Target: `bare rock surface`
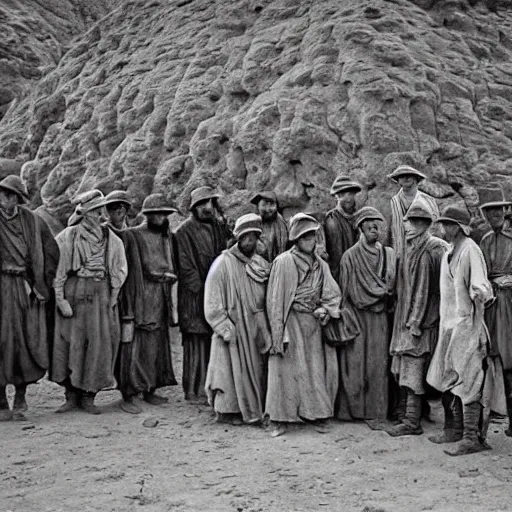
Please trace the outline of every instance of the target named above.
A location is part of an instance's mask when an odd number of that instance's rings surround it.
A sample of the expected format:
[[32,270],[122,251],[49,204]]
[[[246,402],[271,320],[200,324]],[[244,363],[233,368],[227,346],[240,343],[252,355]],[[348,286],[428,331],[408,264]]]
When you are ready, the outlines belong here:
[[452,0],[363,0],[234,0],[227,2],[204,0],[130,0],[121,5],[74,42],[73,46],[0,123],[0,156],[26,161],[22,173],[35,196],[34,200],[62,219],[69,214],[69,201],[77,192],[95,186],[107,191],[120,187],[129,191],[139,207],[145,194],[162,191],[186,210],[190,190],[202,184],[217,186],[225,194],[224,205],[229,213],[237,214],[249,209],[248,198],[256,189],[275,189],[287,214],[300,209],[325,210],[333,206],[327,190],[337,173],[347,173],[370,187],[369,202],[389,212],[388,200],[398,188],[385,177],[399,163],[413,164],[432,177],[422,188],[444,202],[464,202],[478,222],[478,188],[500,185],[512,198],[512,10],[508,2]]

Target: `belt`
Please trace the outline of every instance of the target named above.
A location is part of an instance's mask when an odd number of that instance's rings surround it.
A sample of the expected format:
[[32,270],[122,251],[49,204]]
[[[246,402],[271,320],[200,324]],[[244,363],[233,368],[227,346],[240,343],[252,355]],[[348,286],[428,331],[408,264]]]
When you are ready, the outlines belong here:
[[81,268],[76,273],[77,277],[81,278],[92,279],[96,281],[102,281],[106,279],[106,272],[104,271],[93,271]]
[[2,268],[0,272],[1,272],[2,274],[25,277],[28,271],[24,268],[8,267],[4,267],[6,268]]

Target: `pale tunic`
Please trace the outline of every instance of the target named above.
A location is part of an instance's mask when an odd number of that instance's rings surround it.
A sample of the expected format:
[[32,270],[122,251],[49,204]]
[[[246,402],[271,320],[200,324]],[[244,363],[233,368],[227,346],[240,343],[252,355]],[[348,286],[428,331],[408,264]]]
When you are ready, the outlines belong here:
[[[484,320],[484,303],[492,299],[492,287],[487,278],[487,272],[484,257],[478,245],[469,238],[465,238],[460,245],[443,256],[440,283],[441,292],[440,309],[440,327],[438,343],[434,352],[427,376],[427,382],[435,388],[443,392],[449,391],[461,398],[463,404],[470,404],[476,401],[491,403],[490,408],[499,412],[503,411],[503,397],[492,391],[496,388],[492,383],[497,377],[491,358],[487,358],[488,348],[488,335]],[[490,368],[484,372],[484,359]]]

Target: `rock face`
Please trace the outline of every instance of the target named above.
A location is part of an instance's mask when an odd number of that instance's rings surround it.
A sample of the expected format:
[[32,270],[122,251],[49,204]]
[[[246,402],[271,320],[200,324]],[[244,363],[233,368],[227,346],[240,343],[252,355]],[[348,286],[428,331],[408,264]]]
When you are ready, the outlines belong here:
[[327,211],[334,204],[327,191],[337,173],[349,174],[367,184],[369,203],[389,212],[388,199],[398,189],[385,176],[399,163],[413,164],[431,176],[422,188],[442,201],[463,201],[477,218],[478,188],[501,185],[512,199],[512,10],[503,2],[408,0],[371,1],[351,0],[233,0],[229,2],[205,0],[134,0],[125,3],[88,31],[60,60],[59,65],[38,82],[33,91],[0,122],[0,156],[25,160],[23,174],[36,202],[63,218],[69,213],[69,199],[78,192],[94,186],[108,192],[116,186],[130,191],[138,207],[149,192],[164,192],[186,210],[191,189],[204,184],[216,186],[225,194],[223,203],[228,213],[237,214],[249,210],[248,197],[257,189],[275,189],[287,214],[302,209]]
[[1,0],[0,10],[0,120],[6,112],[12,100],[23,97],[35,81],[48,73],[49,69],[54,68],[67,49],[67,45],[72,38],[80,34],[110,11],[118,0]]

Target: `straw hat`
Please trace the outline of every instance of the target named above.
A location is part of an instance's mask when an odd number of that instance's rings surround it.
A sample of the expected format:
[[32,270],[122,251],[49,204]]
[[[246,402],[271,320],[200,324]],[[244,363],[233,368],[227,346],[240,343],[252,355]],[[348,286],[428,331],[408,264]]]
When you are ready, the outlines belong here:
[[289,240],[293,242],[297,240],[304,235],[309,232],[318,230],[320,226],[317,220],[313,217],[304,213],[296,213],[290,220]]
[[253,213],[249,213],[241,216],[237,220],[234,227],[233,234],[238,241],[244,234],[251,232],[262,233],[262,220],[261,216]]
[[357,182],[352,180],[347,176],[338,176],[334,181],[331,187],[330,192],[331,195],[335,195],[339,193],[344,192],[351,190],[355,192],[359,192],[362,190],[362,186]]
[[412,167],[407,165],[401,165],[395,169],[392,173],[387,176],[389,179],[393,179],[394,181],[398,182],[398,178],[409,175],[410,176],[414,176],[420,181],[426,178],[426,175]]

